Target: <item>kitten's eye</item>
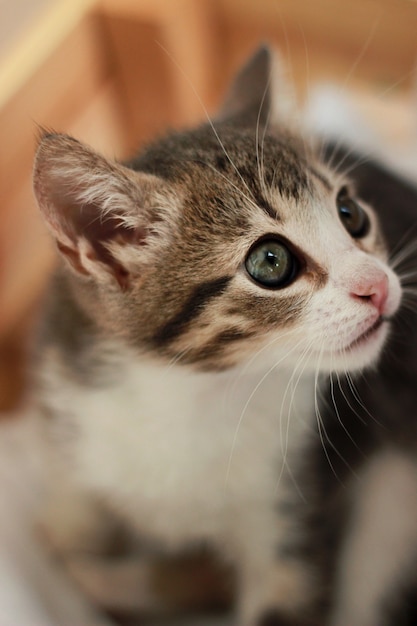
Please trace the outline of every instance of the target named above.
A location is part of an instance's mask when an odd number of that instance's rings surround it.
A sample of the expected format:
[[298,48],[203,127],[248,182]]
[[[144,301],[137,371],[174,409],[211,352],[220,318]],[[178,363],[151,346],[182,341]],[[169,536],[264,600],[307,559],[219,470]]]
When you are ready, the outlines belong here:
[[285,286],[295,277],[297,265],[296,260],[294,256],[283,243],[274,239],[260,241],[252,247],[246,259],[245,266],[248,273],[256,282],[265,287],[273,288],[277,288]]
[[358,203],[349,196],[346,188],[342,188],[337,197],[337,207],[340,218],[343,224],[352,237],[357,238],[361,238],[367,235],[369,231],[370,223],[369,218],[367,214]]

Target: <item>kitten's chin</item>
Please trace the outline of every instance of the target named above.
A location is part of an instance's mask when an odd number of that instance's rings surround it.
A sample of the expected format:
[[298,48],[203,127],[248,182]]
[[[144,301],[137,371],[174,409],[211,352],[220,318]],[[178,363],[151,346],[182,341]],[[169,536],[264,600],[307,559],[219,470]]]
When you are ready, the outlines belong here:
[[359,371],[376,364],[385,344],[389,330],[389,321],[381,317],[372,327],[351,343],[328,353],[323,353],[322,369],[327,369],[334,372],[352,372]]

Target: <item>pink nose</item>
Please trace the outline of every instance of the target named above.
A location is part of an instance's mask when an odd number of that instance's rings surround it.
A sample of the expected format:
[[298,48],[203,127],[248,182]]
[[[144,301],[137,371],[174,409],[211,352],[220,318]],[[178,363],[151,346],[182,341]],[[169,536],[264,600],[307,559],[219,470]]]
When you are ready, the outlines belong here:
[[364,280],[358,280],[353,286],[351,294],[354,297],[369,301],[373,304],[380,314],[383,314],[388,295],[388,276],[382,272],[376,276],[368,278]]

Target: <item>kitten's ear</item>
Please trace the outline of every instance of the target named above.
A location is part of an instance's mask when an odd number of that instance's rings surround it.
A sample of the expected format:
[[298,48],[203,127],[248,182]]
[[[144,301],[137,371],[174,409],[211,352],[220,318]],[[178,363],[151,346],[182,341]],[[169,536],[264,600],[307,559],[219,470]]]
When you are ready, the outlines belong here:
[[162,181],[151,175],[135,172],[121,165],[109,161],[78,141],[66,135],[50,133],[42,136],[36,156],[34,171],[34,190],[40,209],[61,253],[77,273],[101,281],[116,281],[123,288],[128,288],[133,274],[138,274],[146,259],[151,239],[157,237],[157,223],[161,222],[161,216],[150,208],[152,196],[163,187]]
[[233,82],[217,117],[221,120],[227,120],[242,114],[250,116],[261,124],[280,121],[291,122],[297,109],[295,96],[293,87],[286,74],[286,68],[278,52],[263,44],[254,54],[238,73]]

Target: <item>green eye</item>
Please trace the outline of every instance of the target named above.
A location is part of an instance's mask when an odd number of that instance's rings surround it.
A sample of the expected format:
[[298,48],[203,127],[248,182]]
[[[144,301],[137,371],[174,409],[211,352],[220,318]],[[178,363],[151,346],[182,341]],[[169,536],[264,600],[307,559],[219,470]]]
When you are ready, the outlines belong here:
[[351,236],[355,238],[362,238],[368,234],[370,226],[370,222],[367,214],[358,203],[351,198],[350,197],[346,188],[342,188],[337,197],[337,207],[340,218],[344,226]]
[[296,260],[294,256],[283,243],[275,239],[271,239],[261,241],[252,247],[246,259],[245,266],[248,273],[255,282],[265,287],[274,288],[279,288],[287,285],[295,277],[297,265]]

